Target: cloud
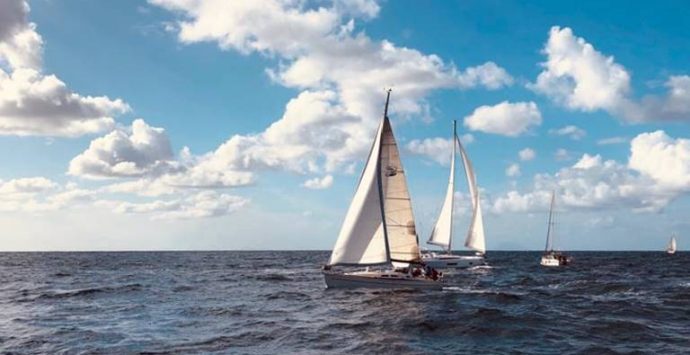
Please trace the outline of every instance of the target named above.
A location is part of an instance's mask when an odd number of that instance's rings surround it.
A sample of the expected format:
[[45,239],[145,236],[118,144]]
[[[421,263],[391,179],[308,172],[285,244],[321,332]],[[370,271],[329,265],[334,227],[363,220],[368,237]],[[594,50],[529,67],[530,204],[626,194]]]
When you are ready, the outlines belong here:
[[35,24],[28,22],[29,5],[23,0],[5,0],[0,3],[0,67],[3,62],[13,68],[40,68],[43,42],[42,39],[35,30]]
[[382,112],[385,95],[382,88],[389,85],[394,88],[390,112],[405,118],[413,116],[429,119],[430,108],[426,98],[433,90],[478,88],[496,89],[512,84],[513,78],[502,68],[491,62],[462,70],[434,55],[428,55],[414,49],[398,46],[386,40],[373,40],[365,34],[355,32],[354,19],[371,19],[379,13],[378,3],[371,1],[320,3],[308,7],[304,2],[267,1],[247,3],[237,2],[203,2],[176,0],[151,0],[152,3],[178,14],[178,38],[182,43],[215,42],[222,50],[235,50],[243,54],[258,53],[280,60],[278,66],[266,70],[270,78],[281,85],[300,90],[299,94],[289,102],[282,117],[261,133],[249,135],[235,135],[219,148],[212,159],[245,169],[278,169],[301,173],[315,173],[332,172],[361,158],[366,153]]
[[68,184],[63,186],[51,180],[44,177],[32,177],[28,178],[20,178],[11,180],[4,182],[0,181],[0,211],[7,212],[28,212],[35,213],[75,207],[83,205],[92,201],[95,195],[93,191],[81,189],[73,184]]
[[[150,126],[142,119],[137,119],[128,127],[119,127],[113,131],[92,141],[86,150],[71,160],[67,174],[92,179],[133,178],[141,178],[138,180],[121,182],[102,187],[105,192],[135,193],[144,196],[156,196],[173,193],[185,188],[219,188],[245,186],[254,182],[254,173],[240,169],[242,156],[235,156],[227,162],[222,152],[223,146],[217,150],[200,156],[195,156],[190,153],[188,148],[183,149],[179,157],[174,157],[169,139],[164,129]],[[245,152],[233,152],[241,155]]]
[[310,189],[326,189],[331,187],[333,183],[334,180],[332,175],[327,175],[322,178],[320,178],[316,177],[305,181],[302,186],[303,186]]
[[612,209],[630,209],[636,212],[658,212],[676,198],[690,191],[690,140],[681,138],[671,138],[662,131],[638,134],[630,143],[631,151],[627,165],[611,160],[605,160],[599,155],[584,154],[573,166],[563,168],[555,174],[539,174],[534,177],[533,185],[530,191],[523,193],[511,191],[493,200],[492,211],[497,213],[510,212],[529,212],[547,209],[551,190],[555,190],[558,195],[559,204],[567,208],[589,210]]
[[464,119],[464,125],[470,129],[475,131],[479,131],[513,137],[526,133],[531,127],[540,125],[542,120],[541,113],[534,102],[522,102],[512,103],[505,101],[493,106],[482,106],[475,109],[473,113]]
[[158,200],[150,202],[141,203],[123,202],[103,200],[98,202],[101,206],[112,207],[115,212],[126,214],[150,214],[153,220],[165,220],[188,219],[216,217],[228,215],[240,209],[248,204],[249,200],[242,197],[211,191],[204,191],[179,199],[163,200]]
[[[410,153],[423,156],[444,166],[449,166],[452,149],[453,149],[452,140],[438,137],[435,138],[415,139],[409,142],[405,147]],[[463,145],[467,145],[474,142],[474,136],[470,134],[464,134],[459,138]]]
[[529,148],[525,148],[521,150],[520,150],[518,154],[521,161],[528,161],[532,160],[536,157],[536,153],[533,149]]
[[169,140],[163,128],[150,127],[143,119],[135,119],[130,128],[119,128],[104,136],[93,140],[90,144],[89,148],[70,161],[68,172],[71,175],[92,178],[132,177],[139,177],[147,175],[159,175],[176,169]]
[[629,139],[625,137],[615,136],[617,137],[612,137],[600,139],[597,141],[597,145],[606,145],[621,144],[626,143],[630,140]]
[[0,195],[3,198],[8,198],[8,196],[40,193],[54,189],[58,186],[55,182],[43,177],[33,177],[31,178],[19,178],[4,182],[0,180]]
[[598,51],[581,37],[576,37],[571,28],[551,27],[548,40],[543,50],[547,58],[542,64],[543,70],[538,76],[536,82],[528,84],[528,88],[545,95],[557,103],[569,109],[589,112],[599,110],[604,110],[617,117],[630,122],[637,122],[663,120],[690,120],[690,76],[684,75],[670,76],[665,85],[668,90],[665,96],[648,95],[639,100],[635,100],[631,93],[630,74],[623,66],[615,62],[614,57],[605,55]]
[[554,158],[558,161],[563,161],[570,160],[573,158],[571,152],[563,148],[558,148],[554,154]]
[[631,141],[631,153],[628,165],[631,168],[655,180],[658,185],[671,189],[690,190],[690,140],[681,138],[675,139],[668,136],[664,131],[659,130],[654,132],[640,134]]
[[18,0],[7,0],[0,2],[0,135],[37,136],[57,136],[72,137],[99,132],[112,128],[114,122],[113,115],[129,112],[130,107],[120,99],[112,100],[104,96],[83,96],[73,92],[58,77],[41,73],[42,38],[35,30],[35,24],[27,22],[29,8],[26,2]]
[[520,167],[519,164],[515,163],[513,163],[507,167],[505,171],[506,176],[511,177],[517,177],[521,175]]
[[579,140],[586,136],[587,132],[579,127],[573,125],[569,125],[563,127],[559,129],[555,129],[549,130],[549,133],[553,135],[566,136],[573,140]]

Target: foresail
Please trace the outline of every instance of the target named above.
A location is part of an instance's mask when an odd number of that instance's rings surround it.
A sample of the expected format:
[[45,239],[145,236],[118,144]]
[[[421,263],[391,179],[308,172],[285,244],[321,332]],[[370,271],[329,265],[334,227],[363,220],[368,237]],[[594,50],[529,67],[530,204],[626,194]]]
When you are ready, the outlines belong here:
[[454,144],[451,153],[450,175],[444,202],[441,211],[430,237],[427,243],[430,244],[440,246],[447,250],[451,250],[452,234],[452,220],[454,199],[455,163],[455,149]]
[[390,261],[387,252],[385,230],[383,222],[382,205],[380,185],[380,163],[381,141],[384,125],[383,120],[377,132],[369,157],[362,174],[356,191],[347,213],[331,256],[328,265],[369,265],[384,264]]
[[475,174],[471,162],[456,134],[455,137],[463,162],[468,183],[473,210],[472,217],[465,242],[465,246],[482,254],[486,252],[485,239],[485,235],[481,208],[480,197]]
[[421,259],[411,201],[406,181],[405,173],[401,161],[398,147],[391,128],[389,120],[385,116],[381,141],[381,174],[382,188],[384,199],[383,203],[386,229],[390,255],[390,259],[394,261],[417,261]]

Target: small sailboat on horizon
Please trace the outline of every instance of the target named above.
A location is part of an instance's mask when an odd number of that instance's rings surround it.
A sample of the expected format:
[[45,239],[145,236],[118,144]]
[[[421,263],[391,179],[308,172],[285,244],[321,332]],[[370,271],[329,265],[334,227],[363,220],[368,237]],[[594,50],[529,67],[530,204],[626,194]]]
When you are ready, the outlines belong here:
[[548,223],[546,243],[544,254],[542,255],[540,263],[542,266],[551,267],[563,266],[567,265],[571,262],[571,258],[564,254],[554,249],[554,234],[553,227],[555,223],[554,209],[555,205],[555,191],[552,191],[549,214]]
[[[443,253],[426,253],[422,255],[423,262],[430,267],[444,269],[450,269],[465,268],[485,264],[484,255],[486,251],[483,220],[479,192],[473,167],[469,158],[457,134],[456,127],[456,122],[454,119],[453,128],[450,174],[444,203],[431,235],[427,243],[433,245],[443,247]],[[475,251],[476,255],[456,255],[452,253],[453,221],[454,198],[455,192],[455,173],[456,147],[460,154],[465,172],[471,199],[472,215],[464,246]]]
[[[390,96],[390,90],[388,90],[383,117],[376,134],[371,150],[328,263],[322,270],[327,288],[395,288],[442,289],[441,275],[429,269],[422,271],[421,258],[411,201],[398,147],[387,115]],[[334,269],[338,267],[367,267],[364,271],[347,272]]]
[[677,247],[676,238],[673,234],[666,249],[667,254],[672,255],[676,253]]

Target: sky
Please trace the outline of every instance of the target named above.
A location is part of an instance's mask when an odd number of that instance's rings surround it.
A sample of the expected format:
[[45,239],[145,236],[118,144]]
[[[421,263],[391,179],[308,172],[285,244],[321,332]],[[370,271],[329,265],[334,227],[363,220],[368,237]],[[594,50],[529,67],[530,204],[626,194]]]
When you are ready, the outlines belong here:
[[[681,249],[690,243],[690,27],[690,5],[685,1],[641,2],[462,1],[290,0],[241,1],[203,0],[135,0],[100,2],[84,0],[4,0],[0,10],[0,250],[122,250],[331,249],[336,238],[382,114],[386,88],[392,88],[390,115],[408,178],[420,241],[426,241],[440,209],[447,184],[453,119],[474,167],[480,184],[488,250],[537,250],[544,247],[550,191],[557,193],[556,247],[569,250],[662,250],[673,232]],[[460,245],[470,217],[467,186],[461,183],[456,194],[455,245]]]

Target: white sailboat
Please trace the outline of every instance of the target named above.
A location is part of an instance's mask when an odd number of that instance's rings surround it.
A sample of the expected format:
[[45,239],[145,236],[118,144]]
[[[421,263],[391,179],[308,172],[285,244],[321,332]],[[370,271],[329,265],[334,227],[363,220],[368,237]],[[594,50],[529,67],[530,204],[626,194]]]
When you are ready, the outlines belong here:
[[[485,264],[484,255],[486,251],[483,221],[479,192],[473,167],[456,133],[456,120],[453,124],[453,135],[452,139],[453,145],[451,156],[450,175],[444,203],[435,226],[427,243],[442,247],[444,253],[425,253],[422,257],[423,262],[427,265],[434,268],[453,269],[470,267]],[[472,215],[464,246],[475,251],[476,255],[452,255],[453,214],[455,187],[455,174],[456,146],[462,159],[471,198]]]
[[555,223],[554,209],[555,203],[555,191],[553,191],[551,198],[549,215],[545,251],[541,258],[540,264],[543,266],[552,267],[563,266],[569,264],[571,260],[570,258],[562,253],[555,250],[553,244],[554,234],[553,227]]
[[677,249],[675,234],[674,236],[672,236],[670,241],[666,249],[666,252],[671,255],[675,254],[675,253]]
[[[328,263],[323,269],[325,281],[328,288],[351,288],[358,287],[381,288],[409,288],[440,289],[442,285],[438,273],[422,272],[420,267],[415,267],[421,260],[413,213],[405,176],[398,149],[387,114],[390,95],[389,89],[383,116],[356,191],[349,208]],[[366,271],[346,272],[335,270],[336,266],[366,266]],[[393,262],[404,267],[393,268]],[[378,270],[369,270],[378,265]]]

